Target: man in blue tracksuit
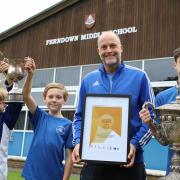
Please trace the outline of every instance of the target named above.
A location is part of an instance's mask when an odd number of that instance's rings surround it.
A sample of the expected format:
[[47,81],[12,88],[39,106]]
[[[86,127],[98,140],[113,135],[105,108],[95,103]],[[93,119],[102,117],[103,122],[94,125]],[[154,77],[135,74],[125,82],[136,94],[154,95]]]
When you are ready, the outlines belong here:
[[119,37],[111,31],[107,31],[102,33],[98,40],[98,52],[102,62],[98,70],[92,72],[87,75],[83,80],[81,85],[79,97],[79,101],[73,124],[74,141],[75,145],[72,157],[74,162],[78,163],[80,160],[79,154],[81,133],[81,126],[83,121],[82,116],[84,98],[86,94],[126,94],[131,96],[131,108],[130,131],[130,151],[128,155],[128,164],[120,167],[120,165],[110,165],[104,164],[99,165],[95,163],[89,163],[84,166],[81,172],[81,180],[107,180],[111,179],[116,180],[122,179],[123,180],[127,180],[131,179],[136,180],[145,180],[146,176],[145,172],[142,146],[146,144],[150,140],[151,136],[151,132],[146,124],[142,123],[142,122],[139,116],[139,112],[141,109],[145,101],[150,101],[154,104],[154,95],[151,87],[150,82],[145,72],[136,68],[131,67],[123,64],[121,60],[122,46]]

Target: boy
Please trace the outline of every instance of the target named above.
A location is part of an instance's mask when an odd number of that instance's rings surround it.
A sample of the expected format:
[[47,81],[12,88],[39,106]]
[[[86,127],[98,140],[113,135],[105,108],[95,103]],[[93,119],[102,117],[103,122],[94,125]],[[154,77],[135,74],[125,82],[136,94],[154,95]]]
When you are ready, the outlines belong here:
[[0,179],[3,180],[7,180],[8,168],[8,146],[10,135],[10,131],[6,124],[4,122],[3,127],[3,131],[0,147]]
[[[8,143],[10,134],[10,130],[13,129],[14,126],[16,122],[21,111],[22,105],[22,103],[11,103],[6,109],[5,101],[7,96],[7,92],[5,89],[1,88],[0,89],[0,179],[2,180],[6,180],[7,178],[7,173],[8,171],[7,166],[8,148]],[[2,61],[0,61],[0,72],[2,72],[6,77],[6,74],[8,70],[9,65],[6,63]],[[8,80],[6,80],[5,82],[6,88],[9,90],[7,91],[11,90],[12,86],[12,82],[11,82]]]
[[[67,101],[68,94],[65,88],[62,84],[55,83],[51,83],[47,85],[45,89],[43,94],[44,100],[48,108],[49,112],[47,113],[39,108],[31,95],[31,91],[33,75],[35,70],[35,65],[34,60],[28,57],[26,60],[25,67],[28,73],[23,89],[23,94],[24,100],[30,112],[30,117],[34,130],[34,135],[31,146],[29,151],[24,169],[22,174],[26,180],[68,180],[70,176],[72,165],[71,155],[73,147],[72,142],[72,125],[71,121],[63,117],[61,113],[61,109],[63,104]],[[63,167],[62,160],[63,162],[64,146],[66,149],[66,159],[65,168]]]
[[[173,51],[174,61],[174,67],[177,73],[178,79],[177,84],[178,82],[178,89],[177,86],[174,86],[165,90],[160,92],[156,97],[156,107],[158,107],[166,104],[171,103],[174,101],[176,101],[176,97],[179,95],[180,79],[180,47]],[[167,142],[162,139],[158,139],[159,134],[157,134],[155,126],[152,119],[151,114],[148,109],[143,106],[143,108],[139,113],[140,116],[144,123],[148,124],[148,125],[151,130],[153,134],[162,145],[167,145]],[[161,136],[163,136],[162,134]]]
[[[7,178],[7,174],[8,170],[7,165],[8,149],[8,143],[9,139],[10,131],[6,124],[4,122],[3,124],[3,128],[2,137],[0,145],[0,179],[2,180],[6,180]],[[7,96],[7,91],[2,88],[0,90],[0,113],[2,113],[6,110],[5,109],[6,106],[4,102]]]

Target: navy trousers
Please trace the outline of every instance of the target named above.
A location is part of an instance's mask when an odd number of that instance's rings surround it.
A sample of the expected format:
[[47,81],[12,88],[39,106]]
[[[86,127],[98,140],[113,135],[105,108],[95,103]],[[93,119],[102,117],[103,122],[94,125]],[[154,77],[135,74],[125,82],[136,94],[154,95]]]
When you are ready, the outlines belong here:
[[135,163],[133,167],[129,168],[120,167],[119,165],[102,165],[98,164],[88,163],[83,166],[80,177],[80,180],[146,180],[146,175],[144,163]]

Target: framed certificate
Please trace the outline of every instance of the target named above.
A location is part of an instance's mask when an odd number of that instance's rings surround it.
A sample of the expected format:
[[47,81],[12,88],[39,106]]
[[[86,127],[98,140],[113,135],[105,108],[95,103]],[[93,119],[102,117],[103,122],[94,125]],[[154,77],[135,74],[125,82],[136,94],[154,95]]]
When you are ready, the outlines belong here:
[[84,107],[81,137],[80,156],[83,161],[91,161],[99,163],[108,164],[126,164],[128,160],[129,146],[129,129],[130,107],[130,103],[131,99],[129,95],[121,95],[91,94],[87,94],[85,98]]

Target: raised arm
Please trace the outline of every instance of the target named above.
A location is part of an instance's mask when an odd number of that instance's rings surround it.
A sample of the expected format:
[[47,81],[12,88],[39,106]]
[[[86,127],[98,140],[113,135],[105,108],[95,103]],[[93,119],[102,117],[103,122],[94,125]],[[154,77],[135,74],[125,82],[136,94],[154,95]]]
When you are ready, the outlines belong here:
[[35,63],[33,59],[29,57],[28,57],[26,58],[25,59],[25,63],[24,67],[27,71],[27,77],[25,81],[22,93],[23,95],[24,101],[28,108],[31,113],[34,113],[37,107],[37,105],[34,99],[31,94],[32,82],[33,77],[36,67]]

